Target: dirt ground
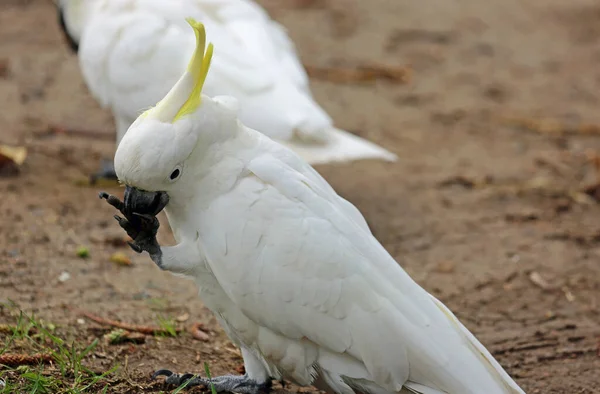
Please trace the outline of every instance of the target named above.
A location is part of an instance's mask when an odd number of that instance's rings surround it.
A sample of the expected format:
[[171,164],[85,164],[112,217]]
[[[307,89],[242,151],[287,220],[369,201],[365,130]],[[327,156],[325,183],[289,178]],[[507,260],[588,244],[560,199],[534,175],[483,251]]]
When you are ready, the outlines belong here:
[[[404,0],[326,0],[310,2],[269,0],[260,2],[288,28],[305,64],[321,66],[369,64],[412,65],[413,73],[410,84],[400,85],[382,81],[360,85],[313,81],[314,95],[340,126],[396,151],[401,160],[394,164],[367,161],[317,167],[337,191],[359,207],[382,244],[423,287],[447,304],[528,393],[560,394],[600,393],[600,215],[598,179],[600,140],[600,5],[592,0],[528,2],[515,0],[408,1]],[[142,344],[99,345],[85,361],[99,372],[119,363],[120,369],[108,378],[108,393],[158,392],[166,388],[148,376],[159,367],[200,373],[206,360],[214,374],[233,372],[243,364],[208,310],[203,307],[192,283],[159,271],[146,255],[136,255],[120,242],[124,236],[112,218],[114,210],[96,197],[100,188],[81,186],[78,182],[97,168],[99,157],[111,157],[114,148],[112,119],[85,90],[76,59],[62,39],[51,0],[3,0],[0,5],[0,143],[25,145],[29,154],[19,175],[0,177],[0,301],[12,300],[20,309],[55,325],[58,333],[85,344],[111,330],[81,317],[80,310],[124,322],[157,326],[160,317],[183,320],[176,325],[184,329],[201,322],[211,340],[198,341],[187,331],[174,338],[148,336]],[[103,132],[97,136],[43,135],[51,126]],[[129,267],[109,261],[115,252],[125,253],[133,261]],[[0,322],[14,324],[14,309],[0,307]],[[78,257],[77,249],[83,246],[89,249],[89,258]],[[16,371],[9,371],[3,378],[20,380]],[[163,219],[162,241],[170,238]]]

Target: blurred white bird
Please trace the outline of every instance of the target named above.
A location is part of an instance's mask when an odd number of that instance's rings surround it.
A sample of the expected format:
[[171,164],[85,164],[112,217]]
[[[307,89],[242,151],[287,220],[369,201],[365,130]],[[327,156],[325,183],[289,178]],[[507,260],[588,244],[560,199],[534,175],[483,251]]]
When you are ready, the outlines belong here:
[[59,0],[59,14],[61,25],[74,49],[78,51],[81,70],[90,92],[103,106],[111,109],[115,120],[118,144],[131,124],[142,111],[152,106],[166,94],[185,70],[187,62],[194,49],[194,37],[185,22],[186,17],[194,17],[205,24],[217,49],[214,59],[214,71],[206,81],[205,91],[210,95],[232,95],[240,101],[240,118],[245,124],[290,147],[311,164],[315,164],[371,158],[394,161],[397,157],[387,150],[345,131],[335,128],[330,117],[315,101],[310,92],[307,75],[299,60],[294,46],[283,27],[271,19],[260,6],[248,0]]
[[[119,180],[126,185],[124,203],[109,194],[100,194],[125,215],[116,219],[133,239],[132,248],[138,252],[146,251],[161,269],[195,279],[203,302],[215,315],[232,341],[241,348],[247,375],[218,377],[211,380],[217,390],[253,394],[269,389],[271,378],[289,379],[301,385],[313,385],[334,393],[525,394],[481,344],[448,309],[414,282],[370,232],[361,213],[354,206],[336,194],[329,184],[307,163],[290,150],[238,121],[236,99],[226,96],[211,98],[200,93],[211,61],[212,47],[206,49],[203,24],[190,20],[198,39],[196,52],[185,73],[162,101],[139,117],[124,136],[115,154],[115,167]],[[164,208],[178,245],[162,248],[155,239],[159,224],[155,215]],[[159,369],[154,375],[165,375],[171,384],[209,385],[206,379]]]

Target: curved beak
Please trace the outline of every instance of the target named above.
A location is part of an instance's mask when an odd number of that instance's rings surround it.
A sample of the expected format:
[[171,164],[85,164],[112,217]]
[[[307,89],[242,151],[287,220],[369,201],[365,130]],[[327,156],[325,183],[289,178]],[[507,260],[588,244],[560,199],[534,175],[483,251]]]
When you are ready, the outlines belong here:
[[130,216],[134,213],[156,216],[169,203],[169,197],[167,193],[163,191],[154,191],[156,192],[143,191],[134,187],[126,186],[124,194],[124,210],[126,214]]

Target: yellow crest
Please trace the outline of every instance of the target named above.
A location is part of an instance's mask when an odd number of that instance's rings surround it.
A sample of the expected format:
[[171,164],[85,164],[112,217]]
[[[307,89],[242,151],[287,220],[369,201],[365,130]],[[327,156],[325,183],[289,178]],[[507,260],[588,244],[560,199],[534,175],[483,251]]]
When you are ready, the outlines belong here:
[[181,107],[174,118],[174,122],[183,116],[194,112],[200,106],[202,89],[208,73],[213,53],[213,45],[209,44],[205,51],[206,37],[205,28],[203,24],[191,18],[186,18],[187,21],[194,30],[196,38],[196,48],[192,57],[188,65],[188,71],[193,77],[194,88],[186,101]]
[[203,24],[188,17],[187,21],[194,30],[196,39],[196,47],[192,57],[188,65],[187,70],[163,99],[158,102],[156,106],[142,113],[139,118],[145,118],[149,117],[160,121],[173,123],[185,115],[195,112],[201,104],[201,92],[207,76],[213,52],[213,47],[210,43],[205,51],[206,38],[205,29]]

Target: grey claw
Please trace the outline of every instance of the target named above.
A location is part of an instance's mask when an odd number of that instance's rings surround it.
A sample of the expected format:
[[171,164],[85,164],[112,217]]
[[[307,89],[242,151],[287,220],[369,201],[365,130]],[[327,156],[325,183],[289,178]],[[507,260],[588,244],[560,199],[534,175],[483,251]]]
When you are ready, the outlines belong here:
[[124,206],[123,202],[119,200],[120,199],[116,197],[105,192],[100,192],[99,194],[99,198],[102,199],[106,199],[108,203],[117,209],[124,214],[126,214],[123,212]]
[[116,219],[121,228],[122,226],[122,228],[127,231],[130,227],[130,224],[128,220],[117,215],[112,216]]
[[162,370],[157,370],[157,371],[153,373],[152,378],[154,380],[159,376],[163,376],[168,377],[172,376],[174,374],[172,371],[165,369],[160,369]]
[[175,386],[180,386],[185,383],[188,387],[201,385],[205,382],[194,374],[188,373],[182,374],[174,373],[169,370],[163,369],[155,372],[152,376],[153,380],[160,376],[164,376],[167,378],[163,381],[168,385]]
[[142,253],[143,249],[137,245],[133,243],[128,241],[127,243],[131,248],[131,249],[137,253]]

